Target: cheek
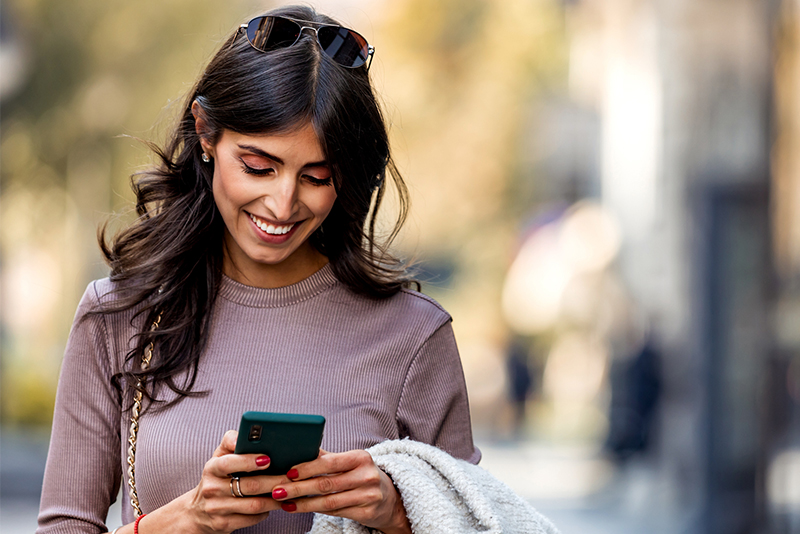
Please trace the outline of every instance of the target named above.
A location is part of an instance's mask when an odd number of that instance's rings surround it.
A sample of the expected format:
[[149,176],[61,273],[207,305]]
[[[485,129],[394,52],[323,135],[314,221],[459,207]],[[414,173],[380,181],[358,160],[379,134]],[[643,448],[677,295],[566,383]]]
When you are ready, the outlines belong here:
[[308,186],[308,188],[301,189],[300,197],[300,201],[313,215],[316,219],[324,219],[331,210],[337,198],[335,187],[318,187]]
[[336,201],[337,197],[336,191],[333,187],[329,187],[324,193],[318,200],[317,209],[315,210],[318,215],[323,218],[327,217]]
[[241,192],[236,186],[235,182],[226,177],[216,169],[214,175],[212,185],[212,191],[215,202],[221,213],[225,216],[231,209],[235,209],[240,200]]

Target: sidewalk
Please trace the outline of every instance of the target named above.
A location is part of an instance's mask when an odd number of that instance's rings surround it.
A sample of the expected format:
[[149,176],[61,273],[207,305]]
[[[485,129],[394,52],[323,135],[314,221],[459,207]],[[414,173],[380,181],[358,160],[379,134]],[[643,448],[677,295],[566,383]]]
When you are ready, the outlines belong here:
[[552,521],[565,534],[669,534],[680,531],[675,518],[658,505],[667,501],[665,496],[669,490],[652,466],[642,461],[631,462],[622,473],[591,448],[547,445],[524,441],[505,443],[477,442],[483,453],[481,465],[527,500]]

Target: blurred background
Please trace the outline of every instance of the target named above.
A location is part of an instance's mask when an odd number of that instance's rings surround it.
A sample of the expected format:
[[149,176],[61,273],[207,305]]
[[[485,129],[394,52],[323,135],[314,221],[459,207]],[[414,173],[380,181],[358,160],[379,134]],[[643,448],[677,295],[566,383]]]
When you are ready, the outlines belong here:
[[[362,33],[378,50],[370,72],[383,101],[399,166],[412,191],[412,215],[396,246],[404,256],[417,259],[424,290],[451,312],[466,372],[482,464],[555,521],[564,533],[800,533],[800,0],[317,0],[314,5]],[[116,229],[131,221],[129,175],[152,160],[137,137],[161,142],[205,61],[236,26],[277,3],[248,0],[3,0],[0,4],[0,372],[0,531],[33,532],[60,362],[75,308],[88,281],[108,275],[96,243],[96,227],[106,220]],[[119,525],[119,512],[111,510],[108,525]]]

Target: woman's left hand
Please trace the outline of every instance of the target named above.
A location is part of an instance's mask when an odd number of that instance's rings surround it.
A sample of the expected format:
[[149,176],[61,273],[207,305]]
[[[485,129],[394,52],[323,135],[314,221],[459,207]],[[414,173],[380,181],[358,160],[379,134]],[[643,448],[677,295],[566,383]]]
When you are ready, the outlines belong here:
[[293,481],[275,487],[272,491],[273,499],[281,502],[283,510],[290,512],[314,512],[351,519],[371,528],[381,530],[385,534],[412,533],[401,498],[388,475],[376,466],[370,454],[364,450],[355,450],[342,453],[331,453],[321,450],[320,455],[316,460],[298,465],[286,475]]

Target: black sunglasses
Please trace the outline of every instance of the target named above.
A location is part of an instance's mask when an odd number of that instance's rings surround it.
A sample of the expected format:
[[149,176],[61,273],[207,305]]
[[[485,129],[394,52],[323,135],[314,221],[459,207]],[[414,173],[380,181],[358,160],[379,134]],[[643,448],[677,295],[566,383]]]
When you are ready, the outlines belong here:
[[295,20],[280,16],[259,16],[240,26],[240,30],[244,30],[250,44],[259,51],[266,52],[280,48],[290,47],[296,43],[305,29],[313,30],[323,52],[334,61],[347,68],[358,68],[368,62],[367,69],[369,69],[375,49],[367,43],[366,39],[355,31],[336,25],[332,25],[301,20]]

